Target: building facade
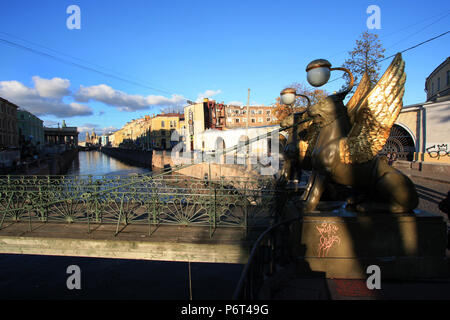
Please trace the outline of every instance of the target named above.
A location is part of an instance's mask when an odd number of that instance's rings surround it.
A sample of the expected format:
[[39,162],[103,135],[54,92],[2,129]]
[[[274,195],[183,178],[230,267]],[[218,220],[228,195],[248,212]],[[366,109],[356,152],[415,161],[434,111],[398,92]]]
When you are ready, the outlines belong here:
[[135,144],[138,142],[140,143],[144,140],[143,137],[146,137],[151,128],[151,117],[147,115],[143,118],[135,119],[126,123],[121,129],[116,131],[109,136],[109,141],[113,147],[126,146],[130,148],[132,144],[135,147],[139,147]]
[[449,57],[444,61],[426,78],[425,85],[425,90],[427,94],[427,101],[437,101],[444,97],[450,95],[450,57]]
[[31,113],[20,108],[17,112],[19,141],[24,142],[29,140],[35,146],[40,150],[44,146],[45,142],[44,137],[44,130],[43,121]]
[[19,109],[17,112],[17,118],[18,122],[17,125],[19,132],[19,141],[25,141],[30,140],[39,150],[43,147],[45,142],[44,137],[44,122],[33,114],[25,110]]
[[401,156],[400,159],[411,161],[428,162],[432,162],[438,164],[450,164],[450,89],[449,77],[450,61],[448,57],[444,62],[439,65],[427,78],[425,84],[425,90],[427,93],[427,102],[404,106],[401,111],[398,118],[393,127],[382,153],[395,152]]
[[50,128],[44,127],[44,137],[45,145],[51,146],[54,145],[59,145],[74,146],[72,147],[78,146],[78,136],[79,132],[77,127],[70,127],[64,126],[61,128]]
[[273,106],[234,106],[230,105],[226,107],[226,128],[237,128],[254,127],[258,127],[272,125],[276,121],[276,117],[272,115]]
[[150,138],[152,147],[156,149],[167,150],[171,148],[179,142],[177,141],[172,141],[172,135],[175,130],[180,138],[181,134],[181,123],[184,122],[184,115],[177,113],[163,113],[157,115],[151,119],[151,125]]
[[5,99],[0,98],[0,147],[17,147],[19,142],[19,137],[17,125],[18,120],[17,115],[18,106],[12,103]]
[[199,103],[191,104],[185,107],[184,108],[184,116],[186,129],[185,144],[185,149],[189,151],[194,150],[194,146],[196,141],[196,137],[201,133],[205,131],[208,127],[209,121],[208,99],[204,99],[204,101]]
[[92,132],[90,135],[89,132],[86,132],[85,145],[87,146],[91,145],[95,145],[99,144],[99,138],[95,132],[96,131],[92,131]]

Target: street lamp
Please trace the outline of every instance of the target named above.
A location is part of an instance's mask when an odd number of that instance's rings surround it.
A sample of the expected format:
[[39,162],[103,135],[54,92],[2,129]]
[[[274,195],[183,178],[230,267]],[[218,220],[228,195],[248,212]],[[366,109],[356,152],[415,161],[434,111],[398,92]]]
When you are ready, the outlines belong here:
[[311,103],[309,97],[305,95],[299,94],[296,93],[296,89],[294,88],[287,88],[283,90],[282,90],[280,94],[281,100],[283,104],[288,105],[293,105],[297,97],[299,97],[299,96],[304,98],[307,99],[308,107],[312,104]]
[[324,59],[316,59],[309,63],[306,68],[307,76],[307,80],[311,85],[315,87],[319,87],[327,83],[330,77],[330,72],[336,70],[344,71],[348,74],[350,78],[350,82],[347,89],[344,91],[350,91],[354,84],[354,79],[352,73],[347,68],[339,67],[335,68],[331,68],[331,64],[328,60]]

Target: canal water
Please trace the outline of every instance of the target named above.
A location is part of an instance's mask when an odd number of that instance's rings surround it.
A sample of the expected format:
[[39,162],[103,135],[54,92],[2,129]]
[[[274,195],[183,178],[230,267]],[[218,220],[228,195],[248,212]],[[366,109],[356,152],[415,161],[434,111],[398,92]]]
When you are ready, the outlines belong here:
[[111,157],[99,151],[81,151],[76,159],[72,163],[68,170],[67,175],[127,175],[135,173],[142,174],[150,172],[149,169],[132,166]]
[[[191,279],[189,279],[189,263],[177,262],[150,261],[72,257],[0,254],[0,300],[7,299],[119,299],[186,300],[190,298],[189,281],[192,285],[192,299],[231,299],[244,265],[230,264],[191,263]],[[97,151],[79,152],[78,158],[73,162],[67,174],[76,175],[127,175],[135,173],[148,173],[148,169],[131,166]],[[80,266],[81,273],[81,289],[68,290],[66,283],[69,276],[66,269],[72,265]]]

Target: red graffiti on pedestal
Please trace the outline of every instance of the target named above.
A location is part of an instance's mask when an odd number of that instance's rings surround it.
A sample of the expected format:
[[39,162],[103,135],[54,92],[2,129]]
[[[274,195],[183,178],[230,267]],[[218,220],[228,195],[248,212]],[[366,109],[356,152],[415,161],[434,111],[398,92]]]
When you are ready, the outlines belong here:
[[318,256],[321,257],[325,257],[327,256],[330,249],[335,243],[340,244],[340,237],[336,235],[336,234],[339,229],[335,224],[329,223],[323,223],[319,226],[316,226],[316,228],[320,234],[320,236],[318,248]]

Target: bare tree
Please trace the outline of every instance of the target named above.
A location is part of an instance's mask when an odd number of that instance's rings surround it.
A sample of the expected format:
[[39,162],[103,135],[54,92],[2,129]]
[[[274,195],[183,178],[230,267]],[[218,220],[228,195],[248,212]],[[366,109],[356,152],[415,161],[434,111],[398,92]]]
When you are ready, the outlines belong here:
[[[287,106],[282,104],[280,97],[277,97],[274,106],[272,113],[277,119],[276,123],[280,122],[287,116],[294,112],[298,112],[307,107],[307,100],[301,97],[297,97],[295,102],[293,106]],[[313,89],[301,83],[295,82],[285,88],[295,88],[297,93],[298,94],[302,94],[308,96],[310,100],[312,105],[326,98],[328,94],[325,90],[319,89]]]
[[[384,57],[384,52],[385,50],[382,45],[376,34],[364,31],[356,41],[356,44],[353,50],[348,52],[350,58],[344,61],[343,67],[348,68],[352,73],[355,79],[355,84],[354,88],[356,88],[359,81],[363,76],[367,72],[371,85],[374,86],[378,80],[379,76],[380,66],[377,62]],[[349,78],[347,74],[343,75],[348,85],[349,82]]]

